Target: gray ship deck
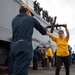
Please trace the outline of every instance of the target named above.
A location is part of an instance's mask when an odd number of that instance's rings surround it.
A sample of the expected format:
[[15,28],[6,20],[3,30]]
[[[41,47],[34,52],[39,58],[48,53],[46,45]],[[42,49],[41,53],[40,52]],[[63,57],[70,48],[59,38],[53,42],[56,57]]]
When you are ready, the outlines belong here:
[[[55,68],[51,69],[47,69],[37,70],[38,71],[32,70],[30,69],[29,71],[29,75],[55,75]],[[73,65],[71,65],[70,70],[70,75],[75,75],[75,64]],[[64,67],[61,67],[60,75],[65,75],[65,71]]]
[[[41,70],[32,70],[32,68],[29,69],[29,74],[27,75],[55,75],[55,68],[51,69],[46,68]],[[75,64],[73,65],[71,65],[70,70],[70,75],[75,75]],[[65,71],[64,67],[61,67],[60,75],[65,75]],[[7,74],[0,74],[1,75],[9,75]]]

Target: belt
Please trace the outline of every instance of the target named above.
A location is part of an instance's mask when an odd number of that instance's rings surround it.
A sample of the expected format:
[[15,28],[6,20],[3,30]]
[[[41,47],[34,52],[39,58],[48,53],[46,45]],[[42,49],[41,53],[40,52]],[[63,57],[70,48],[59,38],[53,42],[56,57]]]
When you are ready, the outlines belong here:
[[25,38],[20,38],[22,39],[13,40],[13,42],[20,41],[25,41],[25,40],[29,41],[29,40]]
[[21,41],[25,41],[27,39],[21,39],[17,40],[12,41],[14,42]]
[[16,40],[19,41],[25,41],[25,39],[18,39],[20,40]]
[[16,40],[12,42],[22,41],[26,41],[30,43],[32,42],[27,39],[18,39],[20,40]]
[[25,41],[28,45],[32,45],[32,43],[27,39],[21,39],[17,40],[12,42],[14,42]]
[[27,41],[25,42],[29,44],[27,45],[31,45],[31,42],[29,40],[25,39],[20,39],[16,41]]

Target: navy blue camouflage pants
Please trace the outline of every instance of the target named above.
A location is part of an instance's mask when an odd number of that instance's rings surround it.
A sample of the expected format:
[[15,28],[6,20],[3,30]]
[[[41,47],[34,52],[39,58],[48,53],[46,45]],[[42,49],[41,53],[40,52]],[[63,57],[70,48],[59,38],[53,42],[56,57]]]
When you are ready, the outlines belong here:
[[28,75],[28,71],[32,57],[32,46],[30,42],[26,40],[22,41],[17,41],[12,43],[10,49],[10,59],[12,60],[9,60],[9,75],[11,75],[13,72],[13,75]]

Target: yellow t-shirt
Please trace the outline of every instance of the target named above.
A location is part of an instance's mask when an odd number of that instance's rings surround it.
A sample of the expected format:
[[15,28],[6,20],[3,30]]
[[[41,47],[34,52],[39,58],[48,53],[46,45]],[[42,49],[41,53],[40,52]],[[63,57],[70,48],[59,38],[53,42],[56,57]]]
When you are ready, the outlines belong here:
[[55,36],[51,39],[56,42],[57,46],[57,51],[56,55],[58,56],[65,57],[63,56],[68,56],[69,55],[68,44],[68,39],[69,38],[65,37],[62,39],[58,37],[55,37]]
[[53,57],[53,53],[51,48],[49,48],[47,52],[47,56]]
[[47,56],[47,52],[46,50],[45,58],[49,58]]

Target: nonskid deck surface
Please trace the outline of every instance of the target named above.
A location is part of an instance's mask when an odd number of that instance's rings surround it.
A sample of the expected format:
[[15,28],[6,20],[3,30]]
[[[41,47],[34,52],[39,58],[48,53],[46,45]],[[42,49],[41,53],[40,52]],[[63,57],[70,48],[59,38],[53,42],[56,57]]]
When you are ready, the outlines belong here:
[[[45,68],[40,70],[32,70],[32,68],[29,69],[29,75],[55,75],[55,67],[50,69],[49,68]],[[71,65],[70,71],[70,75],[75,75],[75,64],[73,65]],[[61,67],[60,75],[65,75],[65,71],[64,67]],[[1,75],[9,75],[7,74],[0,74]]]

